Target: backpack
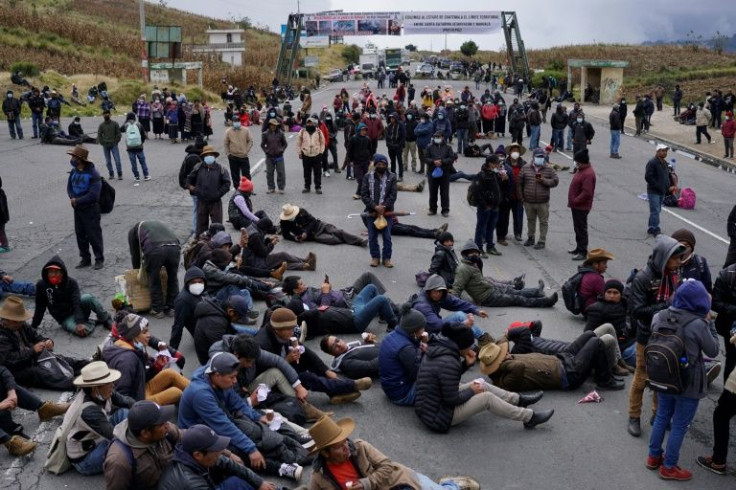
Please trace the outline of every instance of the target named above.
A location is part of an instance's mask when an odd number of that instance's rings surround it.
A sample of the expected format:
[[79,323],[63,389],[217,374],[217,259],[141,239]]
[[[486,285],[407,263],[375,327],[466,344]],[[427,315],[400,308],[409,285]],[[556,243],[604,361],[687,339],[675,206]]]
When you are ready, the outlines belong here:
[[65,417],[60,426],[56,429],[48,450],[44,467],[51,473],[58,475],[67,471],[72,467],[66,451],[66,441],[69,433],[86,407],[96,405],[93,401],[83,402],[84,395],[80,393],[72,404],[68,412],[69,417]]
[[478,179],[474,178],[471,182],[467,190],[467,194],[466,198],[469,205],[473,207],[478,207],[478,196],[479,188]]
[[579,293],[580,286],[584,275],[590,272],[596,272],[591,267],[581,266],[576,273],[565,282],[562,286],[562,295],[566,308],[575,315],[582,313],[583,303],[582,298]]
[[685,390],[689,383],[690,375],[683,333],[684,325],[676,324],[674,319],[669,313],[666,322],[658,326],[656,330],[652,332],[648,343],[644,350],[644,358],[649,387],[654,391],[671,395],[679,395]]
[[100,212],[103,214],[108,214],[113,210],[116,196],[116,192],[113,186],[103,177],[101,177],[101,190],[98,202],[100,207]]
[[694,209],[696,204],[696,192],[691,188],[687,187],[682,189],[680,196],[678,200],[678,207],[684,209]]
[[132,122],[127,125],[125,135],[126,133],[126,146],[130,148],[131,147],[137,147],[142,145],[142,136],[137,123]]

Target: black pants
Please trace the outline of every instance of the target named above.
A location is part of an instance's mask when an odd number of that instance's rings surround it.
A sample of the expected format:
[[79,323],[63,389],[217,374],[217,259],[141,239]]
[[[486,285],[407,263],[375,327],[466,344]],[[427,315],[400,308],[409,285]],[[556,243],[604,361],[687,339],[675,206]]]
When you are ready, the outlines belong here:
[[250,181],[251,177],[249,157],[240,158],[233,155],[229,155],[228,158],[232,182],[235,189],[239,187],[241,175],[247,177]]
[[74,208],[74,220],[76,239],[80,255],[83,260],[91,261],[90,245],[97,262],[104,262],[103,236],[100,223],[101,217],[99,205],[95,203],[93,204],[85,205]]
[[450,197],[449,199],[450,183],[449,176],[446,171],[443,176],[439,178],[428,177],[429,195],[429,209],[432,213],[437,211],[437,207],[438,191],[441,203],[441,213],[449,213],[450,209]]
[[422,228],[415,225],[409,225],[402,223],[397,222],[393,224],[392,231],[392,235],[399,236],[406,236],[422,238],[436,238],[436,231],[431,229]]
[[318,375],[309,371],[304,371],[299,373],[299,378],[305,388],[311,391],[322,392],[330,396],[345,394],[356,391],[355,381],[343,378],[333,379]]
[[223,213],[221,200],[213,201],[205,201],[199,198],[197,204],[197,226],[196,235],[199,236],[200,234],[208,229],[210,221],[214,223],[223,223]]
[[724,390],[719,399],[713,415],[714,445],[712,458],[715,464],[726,464],[729,441],[729,429],[730,421],[736,414],[736,394]]
[[[397,173],[399,178],[403,178],[403,170],[404,172],[403,163],[402,148],[389,148],[388,151],[390,162],[390,169],[392,173]],[[398,161],[398,174],[396,168],[396,164]]]
[[696,143],[700,144],[701,142],[701,135],[705,135],[706,139],[710,144],[711,138],[711,137],[707,130],[707,125],[703,125],[701,126],[696,126]]
[[[0,444],[7,442],[14,435],[23,432],[23,427],[15,422],[12,417],[12,411],[8,410],[0,410]],[[15,386],[15,391],[18,399],[17,406],[26,410],[35,412],[40,408],[43,402],[34,394],[21,386]],[[3,400],[7,397],[8,391],[7,387],[3,384],[0,377],[0,400]]]
[[371,139],[371,153],[373,156],[376,152],[377,147],[378,143],[378,139]]
[[503,200],[499,207],[499,218],[496,227],[497,240],[505,240],[509,231],[510,217],[511,215],[513,218],[513,233],[514,237],[522,235],[523,227],[523,216],[524,210],[521,201],[517,199],[511,199],[507,201]]
[[523,128],[516,128],[510,130],[512,141],[512,143],[517,143],[520,145],[524,144],[523,143]]
[[304,178],[304,188],[308,190],[311,188],[312,180],[312,174],[314,177],[314,185],[317,190],[321,189],[321,177],[322,155],[318,155],[313,157],[304,156],[302,161]]
[[610,375],[610,369],[607,363],[607,359],[605,355],[601,355],[600,341],[593,331],[586,331],[570,344],[567,352],[556,355],[562,360],[568,383],[568,390],[575,390],[585,382],[589,375],[591,370],[595,369],[595,376],[597,381],[605,381]]
[[[179,265],[180,249],[179,245],[167,245],[158,247],[148,254],[145,255],[145,264],[148,277],[148,281],[151,297],[151,310],[158,311],[169,310],[173,310],[174,306],[174,302],[179,292],[179,286],[177,274]],[[163,291],[160,274],[160,268],[165,268],[167,274],[166,297],[166,304],[164,305]]]
[[736,262],[736,236],[730,238],[730,241],[724,266],[723,267],[724,269],[730,265]]
[[329,153],[333,154],[332,155],[333,163],[332,168],[336,170],[339,169],[338,165],[338,161],[337,148],[335,140],[331,139],[329,145],[325,149],[322,155],[322,167],[323,171],[328,171],[330,167],[328,160]]
[[571,209],[576,243],[576,249],[579,254],[587,254],[589,240],[588,235],[588,218],[589,210]]
[[516,290],[509,288],[504,292],[493,286],[488,286],[492,288],[492,294],[482,301],[482,306],[495,307],[508,307],[512,306],[529,307],[546,307],[550,305],[550,300],[542,295],[534,297],[532,295],[539,294],[539,290],[535,288],[528,288],[521,290]]

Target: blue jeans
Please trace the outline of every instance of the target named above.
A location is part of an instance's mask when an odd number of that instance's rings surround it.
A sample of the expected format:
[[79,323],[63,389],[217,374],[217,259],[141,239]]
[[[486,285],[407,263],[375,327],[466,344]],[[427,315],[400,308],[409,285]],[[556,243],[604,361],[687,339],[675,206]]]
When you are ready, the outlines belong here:
[[148,168],[146,164],[146,160],[145,155],[143,151],[128,151],[128,153],[131,165],[131,169],[135,177],[136,178],[140,178],[138,170],[137,161],[139,161],[145,178],[149,175]]
[[235,323],[231,323],[231,325],[235,331],[239,334],[247,334],[253,336],[257,334],[260,328],[253,326],[249,326],[241,324]]
[[458,140],[457,143],[457,153],[462,154],[464,150],[467,145],[468,135],[468,129],[462,129],[458,128],[456,131],[456,135]]
[[440,484],[433,481],[425,475],[419,473],[415,473],[416,478],[419,482],[421,490],[461,490],[459,486],[454,482],[448,482]]
[[13,282],[9,284],[4,282],[5,281],[0,280],[0,300],[5,295],[2,293],[9,293],[19,295],[31,296],[35,296],[35,286],[33,283],[14,280]]
[[664,197],[664,195],[648,193],[649,208],[648,233],[658,234],[661,232],[660,227],[660,214]]
[[415,406],[416,390],[416,384],[413,384],[410,389],[410,390],[403,398],[395,400],[394,399],[390,399],[391,402],[397,405],[402,406]]
[[253,310],[253,302],[252,297],[250,291],[246,288],[241,289],[237,286],[233,285],[229,285],[222,288],[217,292],[215,296],[217,300],[224,304],[230,296],[235,295],[241,296],[245,298],[248,306],[248,310]]
[[[369,250],[372,258],[383,258],[383,260],[390,260],[392,256],[392,240],[391,231],[393,224],[391,217],[387,218],[387,226],[381,230],[378,230],[374,224],[375,217],[363,217],[363,221],[368,233]],[[383,244],[383,255],[378,242],[378,238],[379,234],[382,238]]]
[[690,424],[695,416],[700,399],[687,398],[680,396],[658,393],[658,406],[653,427],[651,431],[649,445],[649,456],[657,458],[663,454],[662,446],[668,424],[672,424],[665,451],[664,467],[670,469],[677,465],[679,460],[680,449]]
[[253,490],[252,486],[242,479],[236,476],[231,476],[220,482],[216,487],[215,486],[216,490]]
[[196,233],[197,225],[196,227],[197,221],[197,202],[198,204],[197,196],[191,195],[192,200],[193,204],[192,221],[192,225],[191,232],[192,234]]
[[636,341],[627,348],[621,352],[622,358],[629,366],[636,366]]
[[485,209],[481,206],[477,206],[475,234],[474,240],[479,249],[483,251],[483,244],[484,238],[488,250],[495,247],[494,240],[494,235],[499,216],[498,209]]
[[530,136],[529,149],[531,150],[535,149],[539,147],[539,141],[541,133],[541,127],[537,125],[537,126],[532,125],[530,128],[531,131]]
[[23,131],[21,126],[20,115],[11,120],[7,121],[8,126],[10,135],[12,139],[16,139],[16,133],[18,138],[23,139]]
[[103,145],[102,147],[105,160],[109,175],[111,176],[114,174],[112,165],[112,161],[111,157],[115,159],[115,164],[118,176],[122,176],[122,168],[120,156],[119,149],[117,145],[109,146]]
[[374,317],[380,315],[387,323],[389,327],[396,325],[397,321],[395,316],[389,299],[385,296],[378,293],[376,286],[368,283],[354,299],[352,307],[354,314],[354,323],[358,332],[363,332],[368,326]]
[[454,182],[462,178],[463,178],[469,181],[472,181],[475,176],[474,174],[470,174],[460,171],[453,173],[449,177],[449,182]]
[[[87,454],[83,460],[77,463],[71,463],[78,472],[85,476],[97,475],[103,473],[103,465],[108,448],[111,442],[106,440],[100,443],[91,451]],[[128,413],[128,409],[119,409],[109,417],[110,423],[114,426],[126,419]]]
[[610,130],[611,137],[610,144],[610,154],[614,155],[618,154],[620,145],[621,130]]
[[552,132],[551,144],[553,145],[555,149],[560,149],[560,150],[564,148],[564,129],[553,129]]
[[38,137],[39,135],[39,130],[40,124],[42,124],[44,120],[44,118],[43,113],[32,112],[32,128],[34,137]]
[[[456,311],[449,315],[442,318],[443,324],[457,323],[461,323],[465,321],[467,314],[461,311]],[[478,338],[485,332],[477,326],[474,325],[471,329],[475,338]]]

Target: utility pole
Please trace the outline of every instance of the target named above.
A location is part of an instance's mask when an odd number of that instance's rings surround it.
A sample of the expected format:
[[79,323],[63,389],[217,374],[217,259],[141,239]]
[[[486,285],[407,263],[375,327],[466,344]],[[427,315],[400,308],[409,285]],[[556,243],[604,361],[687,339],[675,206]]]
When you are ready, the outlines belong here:
[[146,33],[145,10],[145,0],[139,0],[140,25],[141,33],[141,59],[142,77],[144,83],[148,83],[149,79],[149,75],[147,51]]

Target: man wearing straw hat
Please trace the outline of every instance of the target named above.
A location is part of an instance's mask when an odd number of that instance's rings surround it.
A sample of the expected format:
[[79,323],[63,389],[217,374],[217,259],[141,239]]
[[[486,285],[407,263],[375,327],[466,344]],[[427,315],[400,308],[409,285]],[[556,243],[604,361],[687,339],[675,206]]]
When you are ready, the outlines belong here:
[[102,269],[104,262],[103,235],[100,223],[101,215],[99,201],[102,186],[101,177],[94,164],[88,160],[89,153],[85,145],[78,145],[66,153],[71,156],[70,162],[72,169],[69,175],[67,185],[67,192],[71,205],[74,210],[74,221],[76,238],[81,260],[75,268],[83,268],[92,265],[91,261],[90,246],[95,256],[95,270]]
[[468,476],[444,477],[437,484],[428,477],[390,459],[369,443],[360,439],[350,440],[350,436],[355,428],[355,422],[350,417],[334,421],[325,415],[308,430],[315,443],[313,451],[318,453],[313,463],[313,472],[310,484],[310,490],[327,490],[348,488],[352,490],[402,488],[417,490],[440,490],[444,489],[463,490],[480,490],[478,482]]
[[203,162],[196,165],[187,178],[187,185],[191,194],[197,198],[197,218],[196,237],[208,229],[210,220],[214,223],[223,223],[223,214],[221,198],[230,190],[231,179],[227,170],[215,161],[219,154],[212,145],[203,146],[200,156]]
[[312,241],[330,245],[346,244],[366,247],[369,241],[362,238],[342,230],[331,224],[326,223],[311,215],[306,209],[290,204],[284,204],[280,216],[280,223],[282,235],[286,240],[298,242]]

